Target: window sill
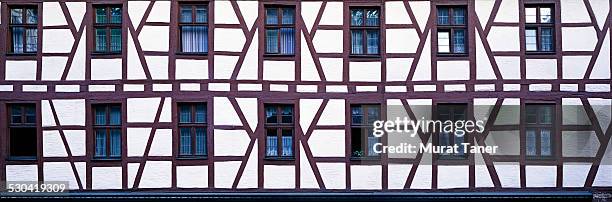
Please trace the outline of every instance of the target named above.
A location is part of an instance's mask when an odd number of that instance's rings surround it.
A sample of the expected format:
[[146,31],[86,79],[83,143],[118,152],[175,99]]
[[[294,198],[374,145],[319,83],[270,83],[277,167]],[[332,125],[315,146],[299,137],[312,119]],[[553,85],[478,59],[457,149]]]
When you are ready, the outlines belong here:
[[122,54],[121,52],[117,53],[102,53],[92,52],[91,55],[92,59],[115,59],[122,58]]
[[93,160],[91,161],[102,161],[107,162],[105,161],[111,162],[116,161],[120,161],[122,160],[119,156],[119,158],[114,157],[112,158],[107,158],[95,157],[91,159]]
[[442,155],[438,154],[438,156],[437,160],[447,160],[451,161],[456,160],[467,160],[468,158],[469,157],[465,154],[461,155]]
[[375,156],[373,157],[350,157],[350,160],[353,161],[380,161],[382,158],[379,156]]
[[295,55],[293,54],[288,55],[282,54],[264,54],[263,57],[264,60],[295,60]]
[[264,157],[264,160],[273,161],[295,161],[295,157]]
[[37,157],[35,156],[10,156],[5,159],[8,161],[36,161],[37,159]]
[[555,55],[556,53],[555,51],[551,51],[547,52],[543,51],[526,51],[526,53],[525,51],[526,55]]
[[19,60],[36,60],[37,58],[37,53],[6,53],[6,56],[8,60],[14,59]]
[[470,55],[466,53],[437,53],[437,57],[450,58],[460,58],[464,59],[468,57]]
[[349,55],[349,61],[363,62],[374,61],[381,61],[381,56],[379,55]]
[[179,156],[175,158],[178,160],[206,160],[209,158],[206,156]]

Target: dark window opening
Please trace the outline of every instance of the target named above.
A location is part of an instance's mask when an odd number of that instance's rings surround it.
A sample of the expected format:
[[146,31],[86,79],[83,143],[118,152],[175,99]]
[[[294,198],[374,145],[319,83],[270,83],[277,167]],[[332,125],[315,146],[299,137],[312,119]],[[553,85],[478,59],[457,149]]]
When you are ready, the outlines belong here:
[[[437,104],[437,120],[441,121],[443,124],[448,121],[451,121],[453,125],[458,121],[467,121],[467,104]],[[455,131],[450,132],[440,131],[436,131],[438,134],[438,145],[443,146],[457,146],[457,153],[441,153],[440,156],[441,158],[450,157],[466,157],[465,153],[464,148],[461,144],[466,142],[467,139],[465,135],[459,135],[455,134]],[[435,129],[438,130],[438,128]]]
[[204,4],[182,4],[180,7],[179,32],[180,40],[180,52],[185,53],[195,53],[204,54],[208,52],[208,5]]
[[525,17],[526,21],[525,28],[525,39],[526,51],[531,52],[554,52],[554,11],[552,6],[548,5],[525,5]]
[[98,104],[93,106],[94,122],[93,126],[94,134],[95,150],[94,157],[100,159],[119,159],[121,156],[121,149],[122,145],[121,140],[122,135],[121,104]]
[[276,6],[274,7],[267,7],[265,11],[265,42],[266,46],[265,51],[266,54],[277,55],[293,55],[295,50],[295,9],[292,7],[286,7],[288,6],[280,7]]
[[380,13],[379,8],[351,8],[350,10],[351,18],[350,22],[351,44],[351,55],[378,55],[380,51],[379,49],[380,41],[380,19],[379,17]]
[[265,104],[265,113],[266,121],[265,119],[266,142],[266,158],[278,158],[280,159],[285,158],[293,159],[294,155],[294,147],[293,143],[294,129],[294,112],[293,105],[287,104]]
[[554,128],[554,113],[555,105],[551,104],[528,104],[525,106],[526,114],[525,122],[526,152],[527,157],[549,157],[553,155],[553,135],[555,131]]
[[21,158],[26,159],[35,159],[37,155],[37,131],[36,104],[12,104],[8,106],[10,117],[8,126],[9,124],[9,157],[19,159]]
[[95,10],[94,17],[94,32],[95,46],[94,53],[117,54],[122,51],[122,9],[120,5],[114,5],[112,6],[106,5],[102,6],[97,6],[93,9]]
[[467,51],[467,13],[465,7],[455,6],[451,7],[447,6],[437,7],[437,31],[438,53],[445,54],[465,54]]
[[9,35],[8,40],[9,48],[9,52],[16,54],[36,53],[38,49],[38,10],[36,6],[10,6],[10,18],[8,27]]
[[178,103],[179,114],[178,115],[179,119],[178,124],[180,141],[179,142],[179,157],[206,157],[207,153],[207,109],[205,103]]
[[380,143],[380,138],[373,135],[373,123],[378,120],[380,120],[380,105],[351,105],[351,157],[357,158],[372,157],[379,157],[381,154],[374,152],[373,148],[376,143]]

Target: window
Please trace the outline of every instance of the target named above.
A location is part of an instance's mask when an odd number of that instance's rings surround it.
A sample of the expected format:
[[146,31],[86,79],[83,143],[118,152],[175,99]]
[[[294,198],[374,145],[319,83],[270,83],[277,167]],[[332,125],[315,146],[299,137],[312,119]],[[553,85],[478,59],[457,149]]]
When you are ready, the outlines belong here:
[[38,48],[38,43],[37,45],[38,37],[38,11],[36,6],[10,6],[10,13],[9,32],[10,36],[8,37],[10,46],[9,49],[10,53],[18,54],[31,53],[36,53]]
[[[443,123],[446,121],[452,121],[454,125],[454,123],[458,121],[465,121],[467,112],[467,104],[437,104],[437,119]],[[465,156],[465,152],[463,147],[460,143],[465,143],[465,136],[457,136],[454,131],[449,133],[442,131],[438,131],[438,144],[441,146],[451,146],[458,145],[458,153],[441,153],[440,156],[442,157],[453,156],[457,156],[461,157]],[[438,130],[438,128],[435,129]]]
[[525,5],[525,17],[526,21],[525,34],[526,51],[531,52],[554,52],[554,19],[553,10],[552,6],[536,5]]
[[95,136],[95,151],[94,158],[104,159],[121,158],[121,138],[122,134],[121,117],[121,105],[117,104],[99,104],[93,106],[94,121],[93,128]]
[[552,156],[552,134],[554,134],[554,104],[528,104],[525,106],[526,114],[525,124],[526,138],[526,155],[529,157],[547,157]]
[[377,8],[353,8],[350,10],[351,16],[350,30],[351,34],[351,55],[379,55],[380,28],[379,9]]
[[373,125],[374,121],[380,120],[380,105],[352,105],[351,108],[351,157],[378,157],[380,153],[375,153],[372,148],[375,144],[380,142],[380,138],[373,136]]
[[206,104],[202,103],[178,103],[179,117],[178,127],[180,135],[179,148],[179,157],[205,157],[207,154],[207,120],[207,115]]
[[289,55],[293,55],[295,47],[295,17],[294,12],[295,12],[293,7],[266,7],[265,31],[266,47],[265,52],[266,54]]
[[271,158],[292,158],[294,155],[293,142],[294,128],[293,105],[285,104],[270,104],[265,106],[266,118],[265,122],[266,138],[266,157]]
[[442,7],[437,7],[437,33],[438,49],[438,53],[447,54],[465,54],[466,52],[467,25],[466,8],[464,7],[456,7],[458,6],[451,7],[446,6]]
[[12,104],[7,107],[10,115],[9,124],[9,156],[13,158],[35,159],[37,155],[37,125],[36,108],[35,104]]
[[185,53],[208,53],[208,10],[207,5],[203,4],[182,4],[180,7],[180,18],[179,22],[180,42],[180,52]]
[[102,53],[111,54],[120,53],[122,48],[121,46],[122,38],[122,10],[120,5],[115,5],[111,6],[106,5],[102,6],[96,6],[95,9],[94,31],[95,37],[95,53]]

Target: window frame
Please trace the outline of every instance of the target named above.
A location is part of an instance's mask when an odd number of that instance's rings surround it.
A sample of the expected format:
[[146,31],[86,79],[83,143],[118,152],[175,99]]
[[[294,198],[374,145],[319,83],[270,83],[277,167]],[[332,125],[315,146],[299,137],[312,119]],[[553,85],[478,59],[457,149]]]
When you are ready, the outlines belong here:
[[[125,34],[123,29],[124,23],[124,9],[122,4],[93,4],[92,7],[93,18],[92,25],[92,33],[93,47],[91,51],[93,55],[121,55],[125,47],[124,47],[123,43],[124,39],[123,38]],[[111,40],[112,42],[111,31],[112,29],[119,29],[121,33],[120,40],[121,46],[119,51],[111,51]],[[96,34],[97,29],[105,29],[105,43],[106,51],[100,51],[96,50],[97,39]],[[111,23],[111,18],[110,9],[112,8],[119,8],[121,11],[121,23]],[[106,8],[106,14],[105,18],[107,19],[106,23],[97,23],[97,19],[96,10],[96,9],[100,8]]]
[[[525,19],[524,31],[525,43],[524,42],[525,48],[525,52],[528,54],[555,54],[557,45],[556,44],[556,35],[557,31],[556,24],[558,21],[556,18],[555,4],[551,4],[544,3],[540,4],[524,4],[524,11],[525,15],[521,16]],[[541,46],[542,28],[549,28],[552,30],[551,37],[551,44],[552,46],[551,51],[543,51]],[[536,50],[527,50],[527,36],[526,34],[527,30],[533,30],[536,29]],[[541,21],[540,8],[551,8],[551,21],[553,22],[547,23],[542,23]],[[536,8],[536,22],[534,23],[527,22],[526,17],[527,19],[526,10],[529,8]]]
[[[265,4],[264,9],[264,17],[263,21],[264,27],[264,56],[279,56],[290,57],[295,56],[297,47],[295,44],[297,39],[296,34],[300,34],[296,30],[296,21],[297,16],[296,11],[296,6],[294,5]],[[294,32],[294,36],[293,38],[294,42],[293,53],[289,54],[285,54],[281,53],[281,34],[280,30],[283,28],[293,28]],[[268,35],[267,31],[270,29],[274,29],[278,30],[277,37],[277,53],[268,52],[267,48],[268,44]],[[293,16],[293,20],[292,24],[282,24],[283,16],[283,10],[287,8],[292,8],[294,13]],[[278,14],[277,17],[277,24],[267,24],[267,11],[271,8],[276,8]]]
[[[471,119],[469,119],[469,103],[437,103],[435,106],[435,120],[439,120],[443,123],[447,120],[440,120],[440,108],[441,106],[449,107],[449,116],[451,121],[455,122],[454,116],[456,111],[458,107],[464,107],[464,117],[463,121],[467,121]],[[448,154],[444,154],[440,153],[435,155],[440,159],[449,159],[463,160],[467,159],[469,155],[468,151],[463,151],[463,154],[452,153]],[[437,146],[452,146],[456,144],[460,147],[462,147],[461,143],[455,143],[455,133],[450,133],[448,139],[449,145],[440,145],[441,135],[441,131],[435,131]],[[469,143],[468,133],[466,131],[462,143]],[[453,109],[451,113],[450,109]]]
[[[6,44],[7,48],[6,51],[8,55],[36,55],[41,48],[41,44],[39,43],[42,39],[41,26],[40,20],[42,16],[38,4],[9,4],[7,7],[6,13],[8,13],[7,22],[7,33]],[[23,53],[18,53],[14,51],[12,36],[13,31],[12,31],[14,27],[20,27],[24,28],[23,39],[22,46],[23,44]],[[36,28],[37,37],[36,44],[36,51],[32,52],[26,52],[27,46],[27,35],[25,31],[29,28]],[[22,9],[22,24],[13,24],[11,18],[12,18],[11,11],[13,9]],[[27,14],[26,9],[32,9],[32,8],[36,9],[37,19],[36,24],[30,24],[26,23],[27,18]]]
[[[123,141],[125,135],[125,131],[123,131],[124,114],[123,105],[122,103],[114,103],[110,102],[108,103],[93,103],[90,105],[92,120],[91,126],[92,130],[91,135],[93,140],[92,155],[92,159],[97,160],[121,160],[124,155],[123,146],[124,142]],[[120,152],[119,156],[111,156],[111,135],[110,130],[117,129],[121,132],[120,137]],[[96,156],[97,144],[96,130],[102,129],[106,130],[105,145],[105,156]],[[110,125],[111,109],[114,106],[118,106],[120,110],[120,121],[119,125]],[[96,125],[96,107],[105,107],[105,114],[106,124],[102,125]]]
[[[296,133],[295,124],[296,120],[295,113],[295,105],[292,103],[264,103],[264,110],[263,114],[264,122],[264,157],[265,160],[295,160],[296,138]],[[282,134],[283,129],[291,129],[292,131],[291,138],[292,136],[292,149],[291,147],[292,155],[290,156],[283,156],[282,153],[283,149],[282,140],[283,135]],[[277,145],[277,156],[269,156],[267,153],[268,144],[267,141],[268,134],[267,133],[268,129],[276,129]],[[282,108],[289,105],[292,109],[291,119],[291,123],[282,123]],[[276,115],[277,123],[267,123],[267,111],[266,109],[270,106],[274,106],[276,109]]]
[[[381,42],[382,35],[381,16],[383,16],[382,10],[380,6],[349,6],[348,19],[349,45],[349,57],[380,57],[382,53]],[[367,32],[369,30],[378,30],[378,41],[377,39],[378,53],[368,53]],[[352,52],[353,47],[352,43],[353,39],[352,32],[354,30],[362,30],[362,43],[363,53],[359,54],[356,54]],[[366,23],[367,15],[365,11],[369,9],[373,9],[379,11],[378,20],[378,26],[367,26]],[[364,13],[362,20],[363,20],[363,25],[357,26],[352,25],[352,10],[362,10]]]
[[[209,129],[208,121],[208,103],[206,102],[186,101],[188,102],[177,102],[176,105],[177,109],[176,113],[177,117],[176,120],[177,138],[178,136],[177,144],[178,146],[176,155],[178,159],[207,159],[210,152],[209,151],[210,148],[208,143],[209,143],[208,137],[210,136],[208,129]],[[184,127],[190,128],[192,154],[188,155],[181,154],[181,128],[186,128]],[[205,146],[205,155],[196,155],[196,149],[197,144],[195,128],[203,128],[205,132],[204,144]],[[192,109],[190,114],[193,121],[188,123],[181,123],[180,119],[181,107],[187,105]],[[204,122],[202,123],[195,123],[196,111],[196,106],[200,104],[203,105],[205,113]]]
[[[210,45],[211,41],[210,38],[210,28],[209,24],[210,20],[210,4],[207,2],[199,2],[185,1],[187,2],[180,1],[178,2],[177,23],[177,33],[178,41],[177,50],[176,54],[185,55],[208,55],[210,51]],[[208,33],[206,38],[207,42],[206,52],[187,52],[183,51],[182,36],[182,26],[203,26],[207,27],[207,31]],[[181,10],[180,10],[182,6],[192,6],[192,22],[189,23],[185,22],[181,22]],[[207,8],[206,17],[207,21],[203,23],[201,22],[196,22],[196,6],[203,6]]]
[[[555,135],[558,129],[556,127],[557,122],[556,117],[556,111],[557,105],[556,103],[538,102],[529,102],[524,104],[524,117],[522,117],[521,126],[522,124],[522,131],[524,131],[525,145],[523,146],[525,151],[525,155],[527,159],[550,159],[554,158],[556,154],[555,147]],[[547,124],[543,123],[540,123],[539,117],[536,117],[536,123],[529,123],[527,119],[528,115],[528,109],[532,107],[536,107],[538,111],[536,114],[539,115],[539,110],[543,107],[551,107],[551,123]],[[542,150],[541,145],[542,139],[542,129],[549,129],[550,131],[549,143],[550,149],[550,155],[541,155]],[[527,132],[530,129],[535,129],[535,151],[536,151],[535,155],[528,155],[527,149],[528,145]]]
[[[379,119],[383,119],[382,116],[382,110],[383,105],[380,103],[355,103],[349,105],[349,116],[350,114],[349,125],[350,130],[349,132],[351,140],[351,144],[349,145],[350,149],[350,159],[355,160],[378,160],[382,158],[383,154],[381,153],[377,155],[369,156],[368,153],[370,148],[366,145],[369,145],[368,140],[369,134],[368,136],[367,129],[370,128],[374,129],[372,124],[367,123],[369,117],[367,111],[369,108],[378,107],[378,113]],[[354,153],[357,152],[353,150],[353,143],[354,145],[353,136],[353,130],[358,128],[361,132],[360,136],[361,142],[361,147],[364,148],[362,156],[355,156]],[[354,107],[358,107],[362,108],[363,115],[362,119],[362,123],[358,124],[353,123],[353,115],[352,110]],[[378,137],[379,141],[377,142],[382,143],[383,137]],[[366,132],[364,133],[364,129]]]
[[[468,30],[469,24],[469,13],[466,5],[437,5],[436,8],[436,16],[435,20],[436,26],[436,33],[435,37],[437,42],[436,47],[436,52],[438,56],[467,56],[469,53],[469,34]],[[454,38],[455,36],[454,31],[457,30],[464,30],[464,53],[454,52]],[[440,52],[440,42],[436,39],[438,39],[438,35],[441,30],[449,33],[449,52]],[[456,8],[460,8],[464,9],[465,13],[464,19],[465,23],[461,25],[453,24],[454,18],[454,9],[458,9]],[[439,16],[439,12],[438,12],[440,8],[445,8],[449,10],[448,16],[449,20],[449,24],[439,24],[438,20]]]
[[[40,131],[38,127],[40,117],[37,103],[31,102],[19,102],[15,103],[6,103],[6,114],[7,118],[6,127],[6,152],[8,160],[26,160],[24,161],[33,160],[37,160],[40,152],[39,143],[39,135]],[[11,153],[11,138],[12,134],[10,132],[12,128],[33,128],[35,132],[35,138],[36,142],[33,144],[36,144],[35,148],[36,150],[34,156],[16,156]],[[22,110],[21,117],[22,123],[16,124],[12,123],[12,110],[13,106],[19,106]],[[24,109],[28,106],[34,107],[35,113],[35,123],[27,123],[27,114]]]

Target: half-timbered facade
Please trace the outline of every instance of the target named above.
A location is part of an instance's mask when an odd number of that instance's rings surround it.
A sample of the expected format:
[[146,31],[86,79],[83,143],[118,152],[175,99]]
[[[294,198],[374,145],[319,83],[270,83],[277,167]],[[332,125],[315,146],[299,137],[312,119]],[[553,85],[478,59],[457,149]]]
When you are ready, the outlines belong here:
[[[74,191],[103,190],[107,191],[148,190],[209,192],[246,191],[283,192],[351,192],[355,191],[414,192],[437,190],[511,190],[608,190],[612,185],[612,112],[610,40],[612,17],[608,0],[499,0],[253,1],[231,0],[204,1],[124,0],[0,0],[0,181],[67,181]],[[369,120],[389,118],[391,113],[401,113],[413,119],[449,116],[487,121],[482,133],[469,133],[462,139],[441,139],[442,135],[420,131],[411,141],[438,144],[465,142],[475,145],[499,145],[499,152],[490,154],[465,153],[454,157],[425,153],[399,157],[371,152],[371,146],[378,142],[391,144],[386,135],[379,139],[369,136]]]

